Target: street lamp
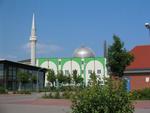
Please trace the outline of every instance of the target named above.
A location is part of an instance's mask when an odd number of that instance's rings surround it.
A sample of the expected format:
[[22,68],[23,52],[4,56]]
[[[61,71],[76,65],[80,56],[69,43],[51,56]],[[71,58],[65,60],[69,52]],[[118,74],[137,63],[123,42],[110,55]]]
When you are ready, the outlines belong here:
[[145,27],[149,30],[149,38],[150,36],[150,23],[145,23]]

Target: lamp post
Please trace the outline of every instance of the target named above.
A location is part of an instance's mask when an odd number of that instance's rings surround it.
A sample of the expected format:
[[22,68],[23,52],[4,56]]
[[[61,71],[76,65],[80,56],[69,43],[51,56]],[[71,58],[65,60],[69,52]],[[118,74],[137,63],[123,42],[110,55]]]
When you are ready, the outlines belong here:
[[42,68],[38,69],[37,74],[37,80],[36,87],[36,91],[39,92],[39,71],[43,70],[41,69]]
[[149,30],[149,38],[150,36],[150,23],[145,23],[145,27]]

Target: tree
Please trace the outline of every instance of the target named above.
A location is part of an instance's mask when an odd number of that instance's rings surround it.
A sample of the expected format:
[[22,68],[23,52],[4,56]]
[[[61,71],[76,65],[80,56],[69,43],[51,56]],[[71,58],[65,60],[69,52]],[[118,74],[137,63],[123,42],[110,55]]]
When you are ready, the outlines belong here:
[[77,78],[77,70],[73,70],[73,78],[75,85],[76,85],[78,81],[77,80],[78,76]]
[[48,71],[47,79],[50,83],[51,81],[52,86],[54,86],[55,81],[56,83],[56,78],[54,70],[51,69],[49,70]]
[[70,74],[66,77],[66,81],[70,86],[72,78]]
[[133,55],[127,51],[124,47],[124,43],[122,42],[121,41],[119,37],[115,35],[113,37],[114,42],[108,49],[108,58],[107,56],[108,60],[107,58],[108,63],[107,65],[111,75],[119,77],[122,77],[124,75],[124,71],[129,64],[130,66],[130,64],[134,59]]
[[59,71],[57,75],[58,83],[62,84],[64,81],[64,75],[62,69],[60,72]]
[[130,96],[128,92],[127,93],[123,86],[123,82],[122,81],[120,87],[116,88],[113,88],[112,82],[114,82],[110,80],[112,79],[108,80],[108,81],[105,85],[101,86],[100,86],[99,82],[95,82],[95,77],[94,77],[91,79],[93,84],[91,84],[91,86],[86,87],[82,90],[74,93],[76,94],[73,95],[72,104],[72,113],[133,113],[134,111],[134,107],[130,98]]
[[90,85],[94,85],[97,84],[97,78],[95,72],[92,72],[90,75],[90,82],[89,80],[90,84]]
[[75,85],[79,84],[83,82],[83,78],[79,75],[77,74],[77,70],[73,70],[73,78]]
[[19,89],[17,90],[21,91],[22,87],[22,84],[28,83],[29,82],[29,78],[30,78],[28,73],[26,72],[19,71],[17,74],[17,78],[19,82]]
[[78,77],[77,75],[77,79],[76,83],[81,85],[83,83],[83,79],[80,74]]
[[34,86],[37,82],[37,76],[36,75],[32,75],[31,73],[31,76],[32,88],[34,88],[33,84]]

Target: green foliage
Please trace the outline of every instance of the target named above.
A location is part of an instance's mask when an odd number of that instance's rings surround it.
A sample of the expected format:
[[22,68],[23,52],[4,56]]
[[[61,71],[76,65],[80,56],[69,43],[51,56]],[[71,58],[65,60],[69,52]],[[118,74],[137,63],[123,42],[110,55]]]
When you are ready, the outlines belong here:
[[51,92],[47,95],[48,94],[45,94],[41,97],[48,99],[61,99],[62,97],[62,96],[59,91],[55,91],[57,92]]
[[81,85],[83,82],[83,78],[80,76],[78,76],[76,82],[76,83]]
[[70,86],[72,78],[70,74],[66,77],[66,81]]
[[77,70],[73,70],[73,79],[75,83],[76,85],[77,83],[77,78],[78,74],[77,76]]
[[35,75],[31,75],[31,79],[32,83],[36,84],[37,82],[37,76]]
[[73,79],[75,83],[75,85],[80,84],[83,82],[83,78],[77,74],[77,70],[73,70]]
[[54,97],[51,92],[47,95],[46,92],[42,97],[42,98],[49,99],[53,99]]
[[60,93],[61,92],[57,91],[54,96],[55,99],[60,99],[61,97]]
[[100,86],[97,81],[96,84],[93,84],[83,90],[79,92],[79,91],[75,94],[73,99],[72,100],[72,112],[75,113],[133,113],[134,109],[134,108],[130,99],[129,93],[124,90],[124,89],[122,81],[119,86],[114,88],[113,81],[109,80],[106,85]]
[[136,90],[131,92],[130,94],[132,99],[135,100],[150,100],[150,88],[144,88],[146,89]]
[[58,89],[60,90],[57,89],[55,89],[51,90],[53,89],[49,90],[51,91],[48,95],[46,91],[45,94],[41,97],[45,98],[49,98],[47,99],[51,98],[54,99],[52,98],[57,99],[71,99],[74,95],[77,90],[77,92],[83,90],[83,87],[79,86],[74,87],[76,86],[63,86]]
[[90,74],[90,78],[89,83],[90,81],[89,85],[92,85],[90,84],[95,85],[97,84],[97,78],[95,72],[94,72]]
[[63,72],[64,71],[60,71],[59,73],[58,71],[57,78],[59,83],[61,84],[65,81],[64,77],[65,79]]
[[25,90],[21,90],[23,91],[14,91],[13,94],[31,94],[31,91]]
[[17,73],[17,79],[19,83],[19,87],[18,90],[21,91],[22,89],[22,84],[24,84],[28,83],[31,76],[30,77],[31,74],[26,72],[20,71]]
[[30,74],[29,73],[20,71],[20,73],[19,71],[17,75],[18,81],[19,81],[23,83],[25,83],[29,82],[30,75],[29,77]]
[[0,94],[6,94],[7,93],[4,87],[0,86]]
[[108,55],[107,59],[108,57],[107,61],[108,59],[108,65],[107,63],[110,72],[111,72],[112,75],[122,77],[123,75],[123,73],[126,67],[132,62],[134,58],[133,55],[130,54],[124,47],[124,43],[122,42],[121,41],[119,37],[115,35],[113,37],[114,42],[108,49]]
[[67,90],[62,93],[62,98],[67,99],[71,99],[73,97],[74,93],[75,92]]
[[71,81],[68,75],[63,75],[63,84],[67,84],[69,80],[70,83]]
[[52,83],[53,87],[54,86],[54,82],[56,82],[56,78],[54,70],[50,69],[51,70],[48,70],[47,80]]

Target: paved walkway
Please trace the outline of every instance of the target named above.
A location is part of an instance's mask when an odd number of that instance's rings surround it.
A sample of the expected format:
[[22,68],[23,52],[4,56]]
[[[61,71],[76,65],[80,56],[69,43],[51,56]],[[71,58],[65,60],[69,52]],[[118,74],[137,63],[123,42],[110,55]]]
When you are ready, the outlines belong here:
[[[38,98],[42,95],[40,94],[35,94],[37,93],[30,95],[0,95],[0,113],[69,113],[71,112],[70,105],[71,107],[71,102],[69,100],[63,99],[44,99]],[[150,101],[137,101],[135,105],[135,113],[150,113]]]
[[68,106],[50,106],[36,105],[32,105],[16,104],[2,104],[1,107],[0,113],[70,113],[70,107]]
[[71,102],[69,100],[63,99],[41,99],[41,94],[37,94],[35,93],[31,95],[0,95],[0,113],[69,113],[71,112],[70,109]]

